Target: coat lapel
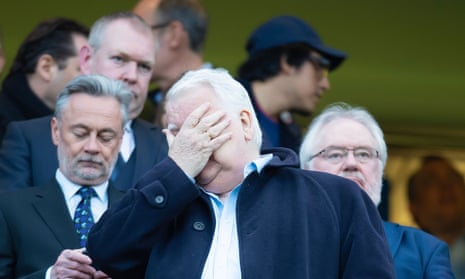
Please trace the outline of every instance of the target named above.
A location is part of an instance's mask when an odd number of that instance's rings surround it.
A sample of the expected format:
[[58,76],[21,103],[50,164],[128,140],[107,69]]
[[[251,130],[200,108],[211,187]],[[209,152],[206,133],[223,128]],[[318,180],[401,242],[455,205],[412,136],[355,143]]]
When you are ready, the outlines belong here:
[[69,214],[69,211],[65,202],[63,194],[57,182],[55,180],[46,186],[36,187],[37,188],[34,196],[33,205],[35,209],[42,218],[42,219],[47,225],[63,248],[68,248],[79,247],[79,241],[77,233],[76,233],[72,219]]
[[143,154],[147,152],[147,151],[158,147],[154,146],[156,142],[153,138],[153,136],[150,132],[151,130],[143,126],[139,119],[135,119],[132,126],[135,143],[135,150],[134,150],[136,157],[134,171],[134,175],[132,181],[131,186],[135,184],[145,173],[149,168],[155,164],[155,160],[154,156]]
[[402,228],[398,225],[390,222],[383,221],[383,224],[385,232],[386,238],[387,238],[392,257],[394,257],[396,254],[399,248],[402,238],[403,232]]

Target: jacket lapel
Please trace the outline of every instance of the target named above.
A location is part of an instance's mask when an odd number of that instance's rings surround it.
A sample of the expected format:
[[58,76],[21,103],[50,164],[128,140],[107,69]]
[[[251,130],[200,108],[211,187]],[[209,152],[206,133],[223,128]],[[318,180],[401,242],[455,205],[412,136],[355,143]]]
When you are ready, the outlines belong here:
[[149,132],[152,131],[148,128],[144,127],[140,120],[135,119],[132,126],[135,143],[135,150],[134,150],[136,157],[134,169],[134,174],[132,178],[131,186],[135,184],[151,166],[153,166],[155,162],[154,156],[145,154],[147,151],[158,147],[154,146],[157,142],[153,139],[153,135]]
[[33,202],[33,206],[42,218],[58,241],[64,248],[68,248],[79,247],[79,239],[74,227],[74,225],[68,209],[62,192],[57,182],[55,180],[46,186],[38,187],[34,187],[36,188],[35,196]]
[[396,254],[399,248],[402,238],[403,233],[403,229],[398,225],[390,222],[383,221],[383,224],[385,232],[386,238],[387,238],[392,257],[394,257]]

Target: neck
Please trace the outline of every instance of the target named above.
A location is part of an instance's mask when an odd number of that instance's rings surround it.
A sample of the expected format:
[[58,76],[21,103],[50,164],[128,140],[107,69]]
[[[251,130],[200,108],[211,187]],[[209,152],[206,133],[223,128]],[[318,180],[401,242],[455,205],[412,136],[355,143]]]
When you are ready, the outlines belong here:
[[265,82],[259,81],[252,81],[251,85],[253,92],[254,97],[258,105],[262,111],[272,119],[278,119],[281,112],[285,111],[289,109],[288,102],[286,98],[286,94],[279,81],[276,77],[271,79]]
[[55,103],[56,100],[50,100],[48,97],[47,92],[48,84],[44,83],[44,81],[39,77],[33,74],[27,75],[27,81],[29,86],[31,90],[45,105],[51,109],[54,109]]

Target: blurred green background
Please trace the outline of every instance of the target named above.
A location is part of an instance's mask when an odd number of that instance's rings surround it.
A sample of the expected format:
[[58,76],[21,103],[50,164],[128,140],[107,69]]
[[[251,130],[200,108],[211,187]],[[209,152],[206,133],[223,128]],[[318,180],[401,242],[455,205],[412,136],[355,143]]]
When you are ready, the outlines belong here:
[[[360,0],[356,1],[328,0],[324,1],[298,0],[253,0],[245,1],[203,0],[210,17],[210,30],[205,51],[206,59],[214,64],[228,69],[234,74],[238,66],[245,58],[244,44],[247,38],[255,27],[272,16],[283,14],[299,16],[315,27],[328,45],[348,52],[350,57],[339,69],[330,75],[332,90],[326,94],[319,105],[319,109],[332,102],[341,101],[366,107],[377,118],[386,134],[386,139],[391,148],[411,146],[430,147],[465,147],[465,34],[465,0],[399,0],[381,1]],[[0,29],[3,35],[7,64],[0,79],[4,77],[17,48],[24,37],[38,22],[49,17],[62,16],[74,18],[89,26],[101,15],[114,11],[131,9],[137,1],[109,0],[42,0],[9,1],[0,0]],[[311,118],[299,118],[299,122],[305,127]]]

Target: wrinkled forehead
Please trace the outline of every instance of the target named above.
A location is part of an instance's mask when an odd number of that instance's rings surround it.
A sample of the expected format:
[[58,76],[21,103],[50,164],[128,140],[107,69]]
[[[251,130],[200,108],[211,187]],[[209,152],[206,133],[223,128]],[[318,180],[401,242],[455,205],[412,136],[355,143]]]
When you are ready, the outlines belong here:
[[190,113],[191,113],[201,105],[205,103],[210,103],[210,111],[214,111],[221,106],[221,102],[214,92],[210,86],[202,85],[195,85],[197,86],[183,88],[173,94],[169,96],[165,105],[166,114],[167,122],[172,123],[177,125],[182,124]]
[[359,146],[363,146],[368,147],[377,148],[375,139],[367,127],[358,122],[351,119],[343,118],[339,118],[333,120],[322,127],[320,133],[320,139],[321,140],[317,141],[321,147],[325,147],[330,145],[335,146],[350,147]]
[[155,47],[155,39],[153,34],[149,28],[135,21],[127,20],[116,20],[108,25],[102,34],[103,38],[101,45],[101,47],[107,46],[109,48],[121,48],[127,52],[136,53],[140,55],[144,55],[146,59],[154,59]]

